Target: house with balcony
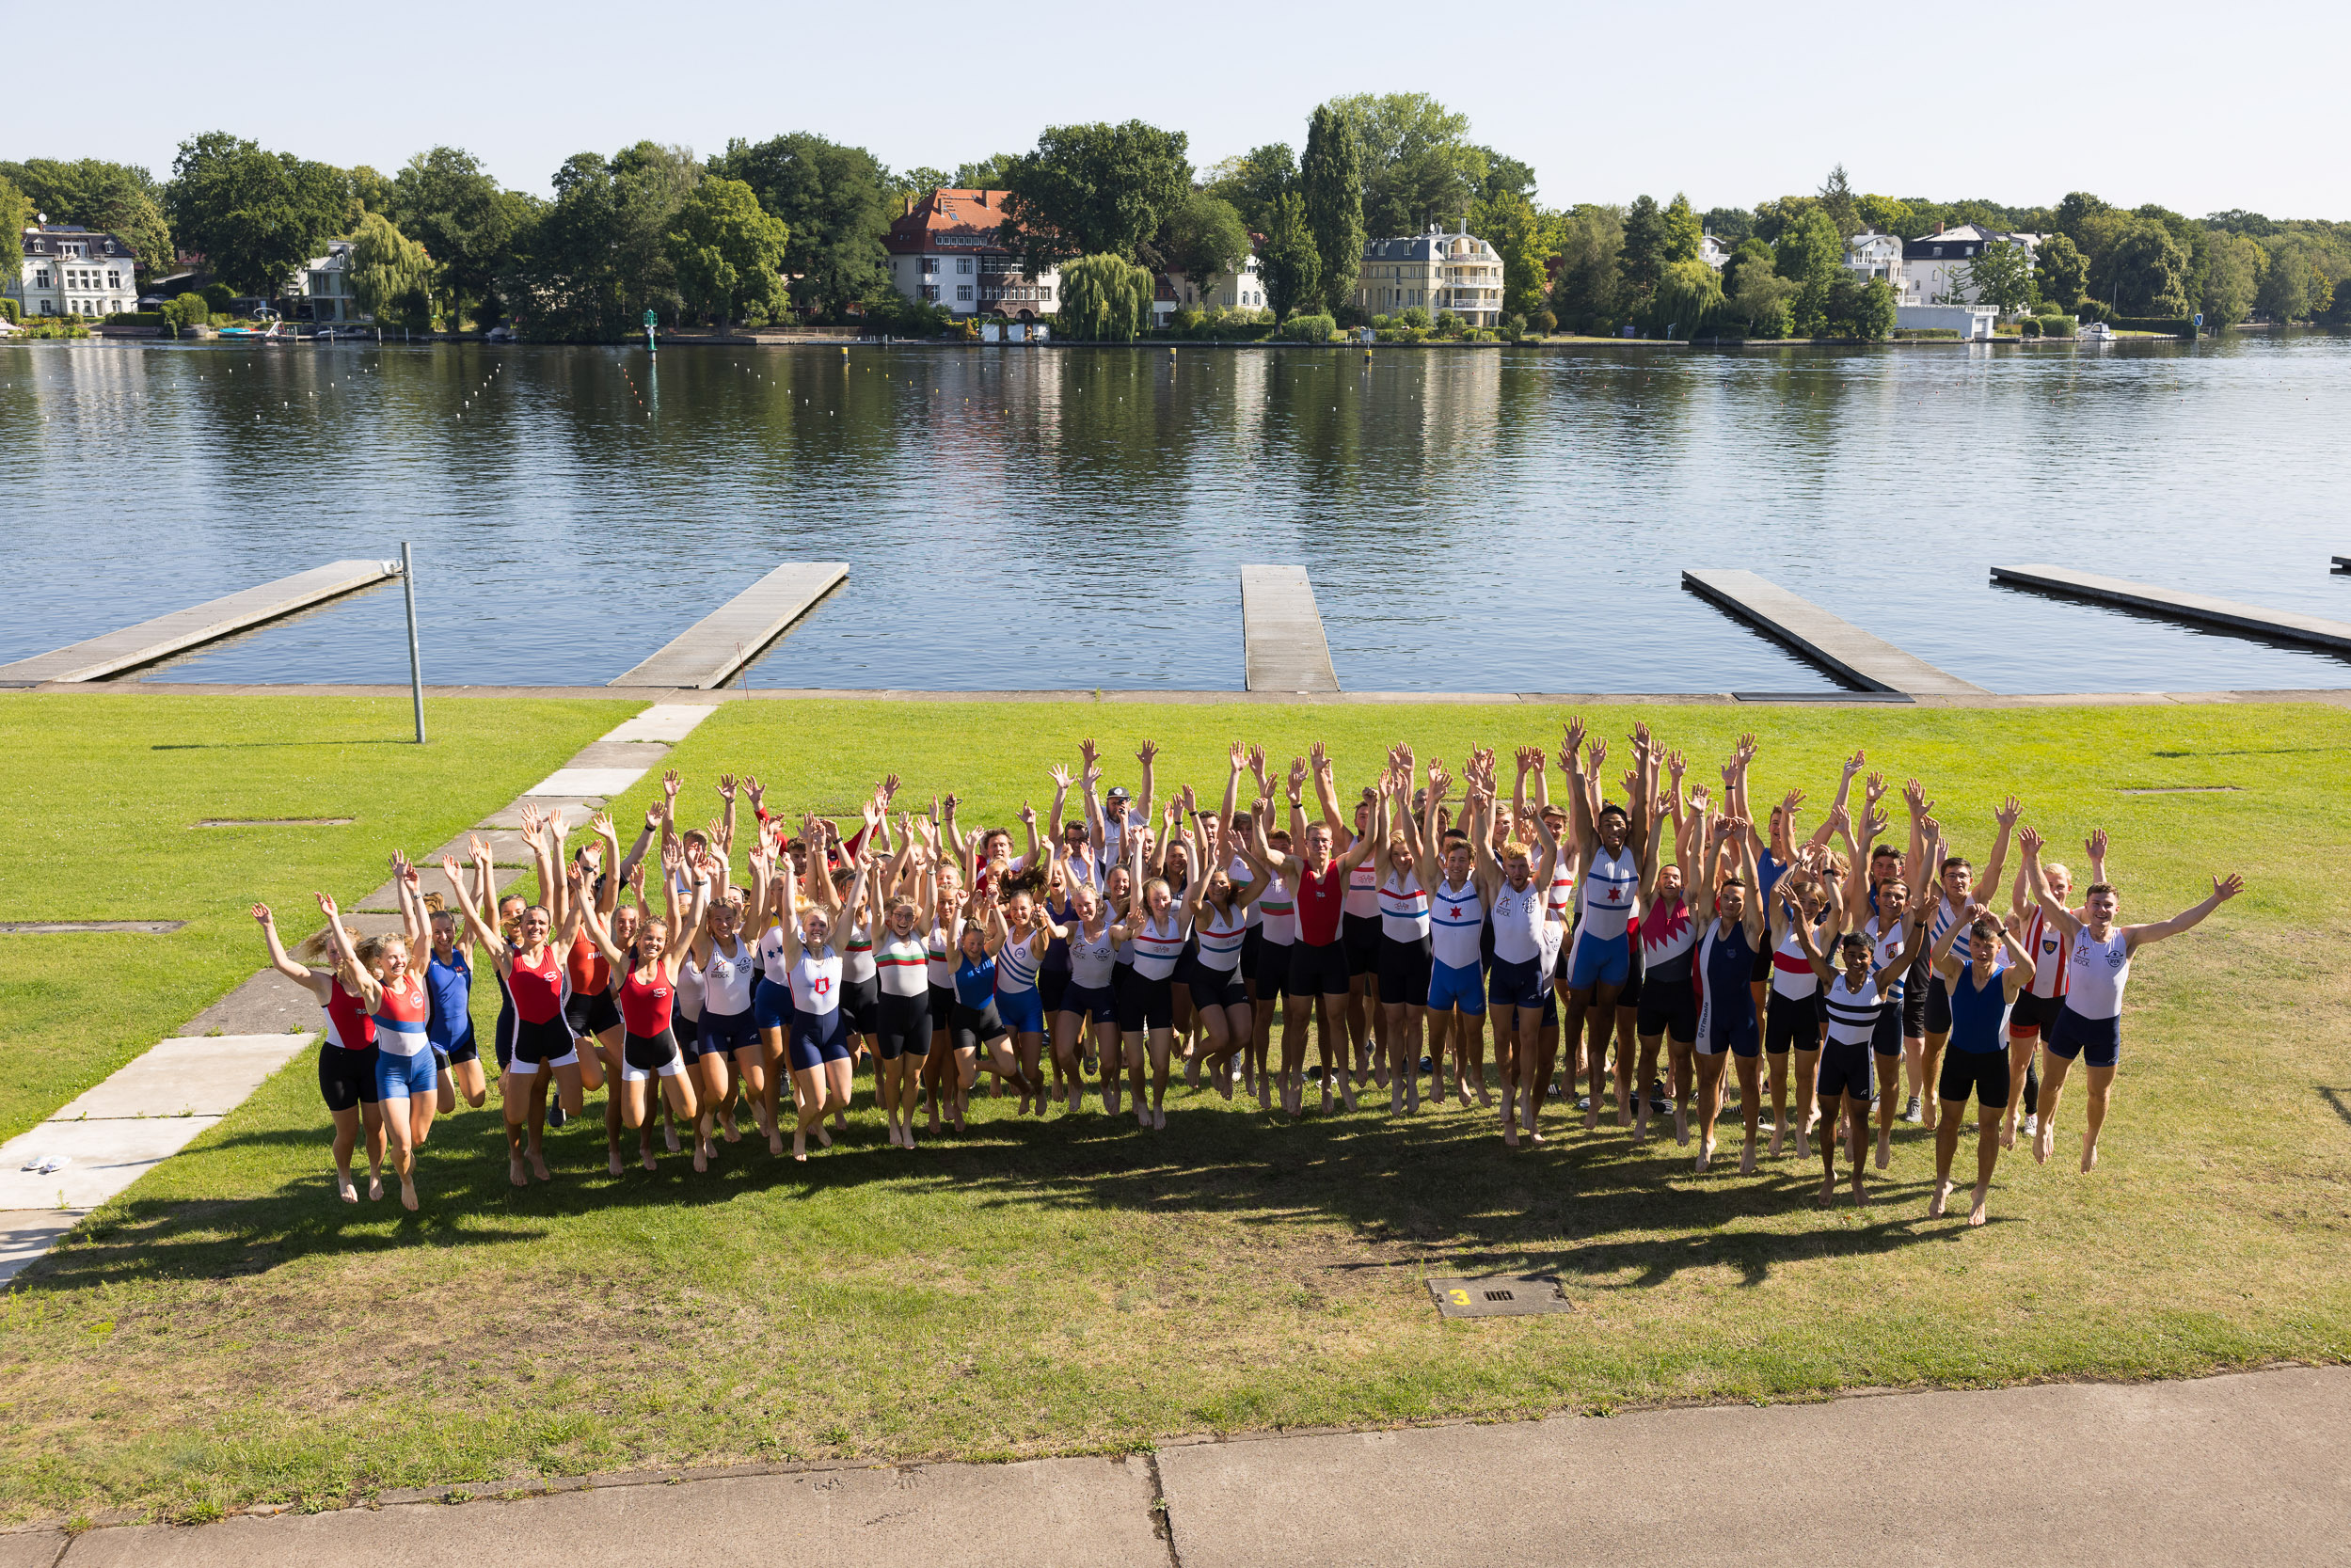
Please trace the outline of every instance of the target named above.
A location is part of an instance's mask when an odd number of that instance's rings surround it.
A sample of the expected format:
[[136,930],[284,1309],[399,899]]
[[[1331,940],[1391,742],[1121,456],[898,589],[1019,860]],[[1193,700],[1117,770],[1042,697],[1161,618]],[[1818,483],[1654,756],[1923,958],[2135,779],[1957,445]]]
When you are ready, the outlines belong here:
[[1698,255],[1698,259],[1706,262],[1714,272],[1721,273],[1733,251],[1717,236],[1710,232],[1702,232]]
[[373,321],[373,314],[361,311],[351,287],[350,267],[354,241],[335,240],[328,242],[326,254],[310,259],[290,278],[285,293],[294,317],[326,325]]
[[1354,300],[1366,314],[1392,314],[1419,306],[1432,316],[1450,309],[1472,326],[1497,325],[1502,317],[1503,270],[1501,257],[1487,242],[1467,233],[1465,225],[1451,234],[1435,226],[1413,237],[1367,241]]
[[1872,229],[1851,237],[1848,242],[1844,266],[1863,280],[1876,279],[1886,281],[1899,295],[1901,292],[1904,242],[1899,236]]
[[2031,259],[2044,236],[2039,233],[1997,231],[1979,224],[1970,223],[1947,229],[1939,224],[1933,233],[1903,243],[1900,276],[1897,283],[1898,305],[1974,305],[1978,296],[1968,276],[1973,261],[1994,243],[2019,244]]
[[73,225],[51,225],[39,214],[34,224],[26,226],[21,233],[21,265],[14,277],[0,280],[0,293],[16,301],[21,313],[29,316],[77,316],[96,318],[135,309],[138,295],[135,281],[135,260],[129,245],[116,235]]
[[1252,248],[1237,272],[1213,274],[1204,289],[1196,286],[1183,274],[1164,272],[1157,275],[1152,307],[1153,327],[1163,326],[1181,309],[1223,310],[1265,309],[1267,305],[1256,245],[1262,237],[1252,235]]
[[1019,253],[999,240],[1006,191],[941,188],[917,201],[889,228],[883,241],[893,282],[904,297],[939,304],[960,317],[996,316],[1020,323],[1040,320],[1056,310],[1060,278],[1056,267],[1034,275],[1024,270]]

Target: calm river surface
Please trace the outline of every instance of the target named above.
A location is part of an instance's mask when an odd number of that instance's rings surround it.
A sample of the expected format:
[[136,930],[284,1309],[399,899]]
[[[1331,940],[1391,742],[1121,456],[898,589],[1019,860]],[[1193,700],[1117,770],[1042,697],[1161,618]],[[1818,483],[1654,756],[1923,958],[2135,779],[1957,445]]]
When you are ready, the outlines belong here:
[[[1831,680],[1680,588],[1684,566],[1748,566],[1961,676],[2003,692],[2351,685],[2344,660],[1989,586],[1991,564],[2046,561],[2351,620],[2351,579],[2327,576],[2328,556],[2351,551],[2351,339],[2314,334],[2102,349],[1380,351],[1033,349],[674,350],[438,347],[235,348],[90,342],[0,348],[0,444],[13,458],[0,578],[0,660],[14,659],[329,560],[417,550],[426,679],[438,683],[603,683],[786,559],[847,561],[850,581],[746,673],[753,686],[1240,689],[1239,565],[1299,562],[1313,578],[1341,684],[1358,690],[1828,690]],[[401,599],[380,589],[173,662],[151,680],[405,682]]]

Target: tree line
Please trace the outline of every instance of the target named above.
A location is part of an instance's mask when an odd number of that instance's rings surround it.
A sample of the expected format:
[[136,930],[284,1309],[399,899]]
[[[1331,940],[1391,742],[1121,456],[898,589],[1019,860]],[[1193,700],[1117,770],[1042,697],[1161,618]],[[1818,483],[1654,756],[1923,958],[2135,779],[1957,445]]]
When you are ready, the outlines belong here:
[[[2000,245],[1968,268],[1973,292],[2012,311],[2037,307],[2129,316],[2335,322],[2351,317],[2351,224],[2224,212],[2195,220],[2152,204],[2125,211],[2079,191],[2046,208],[1855,193],[1840,166],[1814,192],[1700,213],[1684,196],[1550,208],[1537,203],[1533,167],[1473,138],[1469,118],[1422,93],[1339,96],[1311,109],[1298,148],[1273,142],[1196,169],[1184,133],[1136,121],[1046,127],[1034,147],[945,168],[892,170],[869,151],[804,132],[729,143],[713,156],[654,142],[566,158],[545,198],[503,187],[471,153],[445,146],[418,153],[392,174],[320,164],[217,131],[182,142],[167,180],[103,160],[0,162],[0,215],[21,227],[33,212],[119,234],[135,252],[144,286],[188,254],[238,293],[274,297],[331,238],[350,238],[352,287],[377,319],[412,327],[514,321],[528,337],[569,341],[616,341],[649,309],[667,323],[865,319],[911,333],[938,329],[945,312],[898,296],[882,237],[909,205],[941,185],[1006,191],[999,236],[1033,270],[1062,267],[1064,329],[1078,337],[1130,337],[1147,327],[1158,273],[1186,278],[1201,293],[1255,252],[1271,318],[1362,319],[1353,303],[1365,242],[1463,224],[1501,256],[1505,316],[1542,331],[1878,337],[1893,325],[1893,290],[1843,265],[1848,243],[1869,229],[1913,240],[1966,221],[2046,235],[2034,261]],[[1730,254],[1719,272],[1700,259],[1708,232]]]

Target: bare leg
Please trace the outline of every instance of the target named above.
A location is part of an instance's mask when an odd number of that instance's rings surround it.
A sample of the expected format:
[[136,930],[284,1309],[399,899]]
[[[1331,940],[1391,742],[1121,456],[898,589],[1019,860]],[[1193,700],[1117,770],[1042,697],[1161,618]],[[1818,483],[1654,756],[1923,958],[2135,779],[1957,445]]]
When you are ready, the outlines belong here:
[[1978,1106],[1978,1141],[1977,1183],[1972,1197],[1966,1223],[1971,1227],[1980,1227],[1986,1223],[1989,1190],[2001,1149],[1996,1135],[2002,1111]]
[[357,1202],[357,1191],[350,1164],[360,1136],[361,1117],[359,1108],[356,1105],[331,1113],[334,1128],[333,1149],[338,1196],[345,1203]]
[[1638,1036],[1638,1066],[1635,1073],[1636,1105],[1632,1141],[1638,1144],[1645,1141],[1650,1112],[1647,1085],[1656,1075],[1664,1036],[1659,1035]]
[[2112,1085],[2117,1070],[2115,1066],[2093,1066],[2087,1067],[2088,1089],[2086,1101],[2086,1127],[2080,1168],[2085,1175],[2094,1170],[2097,1163],[2097,1141],[2109,1106]]
[[2002,1150],[2012,1149],[2025,1098],[2024,1089],[2038,1044],[2038,1034],[2019,1038],[2012,1031],[2009,1044],[2009,1080],[2008,1102],[2003,1112],[1999,1140]]
[[1321,1047],[1321,1067],[1324,1079],[1323,1108],[1327,1115],[1330,1090],[1335,1081],[1343,1108],[1350,1113],[1355,1109],[1354,1088],[1347,1053],[1351,1047],[1346,1022],[1347,993],[1327,993],[1321,1000],[1323,1026],[1318,1037]]
[[1945,1212],[1950,1183],[1950,1172],[1964,1117],[1966,1101],[1943,1100],[1935,1127],[1936,1161],[1936,1179],[1928,1211],[1929,1218],[1940,1218]]
[[2062,1092],[2073,1064],[2072,1060],[2048,1051],[2044,1045],[2041,1061],[2042,1077],[2034,1149],[2036,1163],[2045,1163],[2053,1148],[2055,1128]]
[[1302,1076],[1308,1035],[1311,1026],[1314,1003],[1311,998],[1290,995],[1285,998],[1281,1043],[1282,1062],[1282,1101],[1284,1108],[1295,1121],[1303,1112]]
[[1921,1057],[1922,1089],[1922,1120],[1928,1128],[1938,1126],[1940,1100],[1939,1091],[1940,1065],[1948,1036],[1930,1033],[1924,1039]]
[[1741,1110],[1744,1132],[1744,1140],[1740,1166],[1740,1175],[1755,1174],[1760,1102],[1757,1081],[1759,1063],[1755,1056],[1734,1056],[1735,1067],[1741,1094]]
[[1891,1131],[1899,1109],[1906,1081],[1914,1081],[1908,1076],[1914,1065],[1911,1051],[1912,1040],[1906,1039],[1901,1062],[1904,1071],[1895,1070],[1896,1059],[1889,1055],[1877,1055],[1876,1062],[1880,1076],[1875,1165],[1881,1171],[1890,1168]]
[[1722,1105],[1724,1074],[1727,1060],[1723,1053],[1698,1053],[1695,1058],[1698,1082],[1697,1101],[1699,1119],[1699,1150],[1695,1158],[1693,1169],[1701,1173],[1708,1169],[1716,1146],[1715,1126]]
[[1675,1106],[1675,1127],[1677,1146],[1687,1146],[1689,1139],[1689,1113],[1692,1098],[1695,1062],[1694,1043],[1686,1043],[1669,1037]]

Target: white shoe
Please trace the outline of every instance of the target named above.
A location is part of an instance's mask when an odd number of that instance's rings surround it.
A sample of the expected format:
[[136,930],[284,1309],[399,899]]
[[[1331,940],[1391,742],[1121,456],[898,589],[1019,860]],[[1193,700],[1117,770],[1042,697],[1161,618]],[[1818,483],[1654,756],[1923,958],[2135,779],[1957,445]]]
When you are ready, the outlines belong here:
[[2037,1133],[2038,1120],[2037,1115],[2028,1113],[2023,1118],[2021,1128],[2021,1136],[2027,1139],[2035,1137]]

